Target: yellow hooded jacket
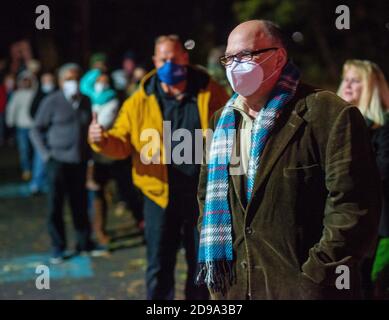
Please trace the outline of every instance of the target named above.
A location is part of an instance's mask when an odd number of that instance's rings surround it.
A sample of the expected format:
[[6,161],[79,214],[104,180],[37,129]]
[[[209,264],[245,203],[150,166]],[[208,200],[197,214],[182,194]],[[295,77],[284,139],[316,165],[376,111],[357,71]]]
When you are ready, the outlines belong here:
[[[161,109],[154,91],[149,84],[156,75],[156,70],[153,70],[142,79],[139,89],[129,98],[125,101],[112,128],[104,133],[104,140],[102,144],[90,144],[93,150],[106,156],[117,159],[123,159],[131,155],[133,164],[132,171],[134,184],[149,198],[161,207],[166,208],[168,204],[169,194],[169,189],[167,168],[164,163],[163,132],[163,118]],[[203,130],[208,128],[209,119],[217,109],[223,107],[227,101],[228,97],[224,88],[211,79],[207,73],[198,67],[190,66],[192,74],[196,74],[198,79],[202,79],[198,93],[197,100],[200,122]],[[145,161],[153,159],[160,159],[159,163],[147,163]],[[150,133],[155,133],[151,140],[146,138]],[[148,146],[154,147],[149,152],[145,152]],[[141,161],[141,152],[143,161]]]

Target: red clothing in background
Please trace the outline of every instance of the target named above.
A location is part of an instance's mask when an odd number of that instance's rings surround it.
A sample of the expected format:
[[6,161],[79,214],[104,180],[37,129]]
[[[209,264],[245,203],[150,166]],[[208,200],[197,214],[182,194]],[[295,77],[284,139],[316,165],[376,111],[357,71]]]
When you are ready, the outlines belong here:
[[6,112],[5,111],[6,104],[7,102],[7,98],[6,89],[4,84],[0,84],[0,113]]

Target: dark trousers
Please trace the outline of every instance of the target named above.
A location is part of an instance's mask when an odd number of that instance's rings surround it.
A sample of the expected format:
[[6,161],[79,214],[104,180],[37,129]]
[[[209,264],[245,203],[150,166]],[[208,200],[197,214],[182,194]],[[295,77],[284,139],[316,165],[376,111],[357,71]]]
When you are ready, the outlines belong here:
[[47,165],[48,185],[49,189],[48,194],[48,227],[53,247],[55,252],[61,252],[65,250],[67,245],[65,228],[63,216],[63,210],[65,197],[68,197],[76,236],[76,251],[91,250],[90,232],[90,228],[87,211],[87,194],[85,186],[86,178],[86,163],[76,164],[63,163],[55,160],[50,160]]
[[135,187],[132,180],[131,166],[131,158],[121,160],[115,160],[111,165],[111,174],[112,178],[116,181],[119,201],[126,203],[126,207],[131,210],[135,218],[138,222],[143,220],[143,208],[141,192]]
[[185,290],[185,296],[187,300],[204,300],[208,299],[208,290],[204,287],[199,287],[195,285],[199,236],[197,229],[198,207],[196,193],[185,193],[179,190],[170,190],[169,204],[167,208],[163,209],[145,196],[144,203],[145,229],[145,235],[147,247],[147,257],[148,263],[146,275],[147,295],[147,299],[152,300],[169,300],[174,299],[174,291],[175,282],[174,277],[177,251],[182,245],[185,249],[185,255],[188,269]]

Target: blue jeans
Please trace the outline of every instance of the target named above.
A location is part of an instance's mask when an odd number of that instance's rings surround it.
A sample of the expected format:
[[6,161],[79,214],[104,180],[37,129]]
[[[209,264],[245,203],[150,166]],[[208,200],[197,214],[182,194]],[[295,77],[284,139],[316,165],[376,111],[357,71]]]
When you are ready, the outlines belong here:
[[32,175],[32,179],[30,183],[30,190],[33,192],[44,191],[47,184],[46,169],[45,163],[37,150],[35,150],[34,153],[33,166]]
[[31,155],[32,153],[32,148],[29,137],[29,129],[27,128],[18,128],[16,129],[16,133],[17,145],[19,154],[20,164],[22,171],[30,171],[31,173],[32,167]]
[[144,196],[145,237],[147,249],[147,269],[146,274],[147,300],[170,300],[174,299],[175,289],[175,282],[174,277],[177,251],[182,245],[185,249],[185,256],[187,264],[187,273],[185,291],[185,298],[188,300],[208,300],[208,289],[204,286],[196,286],[195,281],[197,265],[197,260],[199,236],[196,226],[198,217],[198,206],[195,192],[188,194],[175,190],[170,189],[169,205],[165,210],[148,198]]

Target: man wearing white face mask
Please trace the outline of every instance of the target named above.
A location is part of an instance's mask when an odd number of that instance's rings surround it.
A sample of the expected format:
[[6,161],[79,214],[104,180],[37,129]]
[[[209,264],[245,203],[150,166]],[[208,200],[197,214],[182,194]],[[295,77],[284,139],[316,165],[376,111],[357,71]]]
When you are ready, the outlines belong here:
[[[200,233],[198,284],[205,283],[214,299],[346,299],[359,297],[359,283],[358,264],[375,239],[380,209],[380,192],[378,173],[364,120],[357,108],[340,99],[333,93],[313,88],[300,82],[300,72],[288,58],[284,39],[279,28],[271,21],[255,20],[240,24],[229,35],[226,54],[220,59],[235,94],[224,107],[216,112],[209,125],[214,131],[207,163],[202,165],[198,192],[200,211],[199,225]],[[348,270],[350,287],[345,290],[338,290],[338,265]]]
[[[34,152],[32,172],[32,178],[30,182],[30,191],[32,195],[34,195],[44,191],[46,188],[46,171],[45,164],[38,150],[34,147]],[[56,83],[54,73],[46,72],[41,75],[40,80],[40,85],[36,93],[31,105],[30,112],[32,118],[34,118],[41,102],[45,97],[52,93],[56,90]]]
[[73,223],[76,233],[76,252],[91,252],[96,255],[100,253],[90,239],[90,229],[87,212],[87,195],[85,186],[87,162],[90,157],[90,151],[87,141],[87,130],[92,117],[90,100],[79,92],[79,83],[80,69],[77,64],[69,63],[60,68],[58,74],[60,90],[49,95],[41,102],[34,120],[34,126],[31,132],[31,139],[46,163],[48,178],[48,226],[53,248],[53,255],[50,263],[61,263],[66,257],[66,249],[67,245],[63,213],[64,198],[68,195],[72,215]]

